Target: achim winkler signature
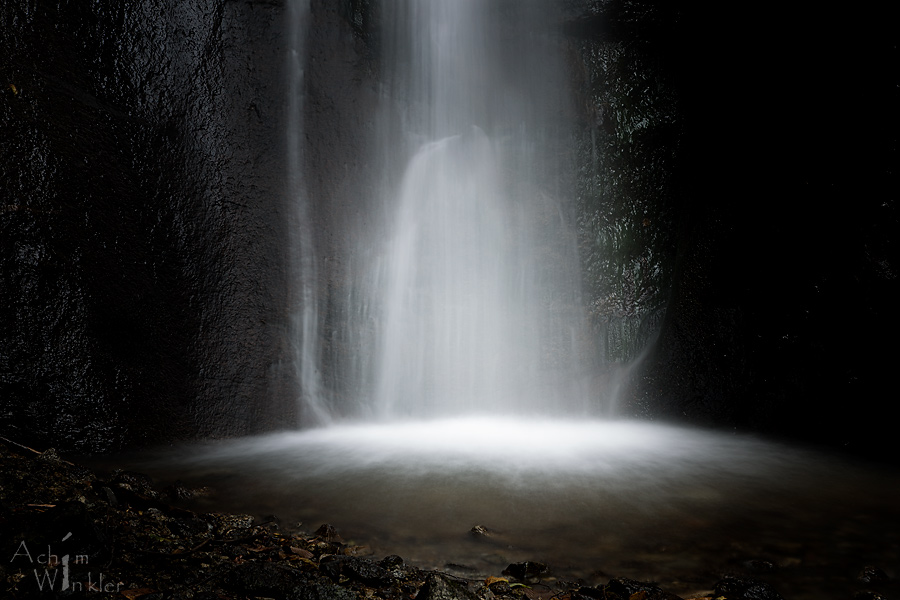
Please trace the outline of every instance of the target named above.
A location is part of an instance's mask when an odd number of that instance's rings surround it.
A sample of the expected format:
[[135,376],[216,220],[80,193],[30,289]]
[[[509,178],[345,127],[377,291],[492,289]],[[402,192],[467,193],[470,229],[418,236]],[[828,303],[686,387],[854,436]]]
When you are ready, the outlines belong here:
[[[88,565],[88,554],[77,554],[73,556],[66,554],[61,557],[53,553],[51,546],[48,544],[45,552],[37,554],[30,549],[24,539],[19,545],[10,562],[17,566],[26,561],[31,566],[39,591],[54,592],[119,592],[125,583],[105,581],[103,573],[95,573],[88,571],[85,576],[79,568],[79,577],[74,581],[69,567],[75,565]],[[64,542],[72,538],[72,532],[68,532],[60,541]]]

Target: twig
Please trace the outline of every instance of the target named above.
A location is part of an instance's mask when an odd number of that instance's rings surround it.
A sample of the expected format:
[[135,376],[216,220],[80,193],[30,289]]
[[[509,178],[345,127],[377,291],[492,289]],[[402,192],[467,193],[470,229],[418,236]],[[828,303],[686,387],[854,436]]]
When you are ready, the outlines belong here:
[[[4,437],[0,436],[0,441],[2,441],[17,447],[34,453],[39,456],[41,456],[45,453],[30,447],[24,445]],[[58,457],[58,461],[69,465],[74,465],[74,463],[68,461]]]
[[0,440],[7,443],[15,446],[22,449],[27,450],[39,455],[43,453],[42,452],[16,442],[7,438],[0,436]]

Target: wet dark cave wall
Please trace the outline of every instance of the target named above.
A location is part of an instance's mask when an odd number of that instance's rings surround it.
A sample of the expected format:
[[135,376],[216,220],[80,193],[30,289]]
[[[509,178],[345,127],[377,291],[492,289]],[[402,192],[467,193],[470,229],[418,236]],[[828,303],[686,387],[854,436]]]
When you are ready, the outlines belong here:
[[305,153],[303,162],[305,191],[309,204],[316,263],[315,283],[321,354],[319,362],[323,396],[337,415],[352,411],[358,395],[354,370],[345,366],[359,350],[346,334],[346,322],[357,307],[350,306],[347,299],[355,294],[348,272],[366,259],[361,256],[357,236],[367,239],[384,224],[378,218],[382,186],[386,178],[399,177],[403,166],[390,150],[401,146],[397,132],[388,132],[379,125],[379,110],[395,116],[398,106],[384,98],[381,86],[379,12],[377,3],[358,0],[335,2],[327,0],[312,0],[309,4],[303,115]]
[[291,410],[290,369],[285,367],[284,335],[288,305],[283,240],[288,208],[283,187],[284,21],[281,3],[152,1],[137,3],[37,2],[5,2],[0,10],[2,160],[0,198],[0,400],[3,435],[39,447],[100,451],[185,438],[241,434],[270,429]]
[[892,441],[896,427],[887,418],[892,396],[900,291],[898,252],[898,120],[896,106],[900,106],[897,35],[886,26],[890,16],[881,10],[825,11],[803,1],[777,10],[750,12],[718,5],[681,6],[675,26],[659,30],[665,42],[663,65],[675,79],[684,127],[676,191],[676,252],[669,298],[659,337],[631,399],[635,412],[778,434],[897,459]]
[[[755,13],[718,5],[578,0],[564,4],[560,42],[568,56],[578,122],[572,138],[585,288],[596,335],[610,360],[638,363],[622,408],[628,414],[764,432],[887,453],[894,428],[888,420],[898,324],[897,206],[897,50],[886,14],[837,12],[802,5]],[[287,244],[293,212],[285,188],[285,4],[281,1],[144,2],[130,9],[64,1],[52,7],[22,0],[0,7],[2,137],[0,388],[3,434],[33,445],[100,451],[177,439],[254,433],[292,423],[295,382],[287,333],[292,302]],[[365,218],[379,180],[398,168],[377,150],[376,110],[389,110],[379,92],[377,2],[312,0],[306,45],[304,190],[310,197],[325,353],[332,360],[351,350],[327,334],[340,319],[353,234],[373,225]],[[334,379],[325,383],[338,392],[354,384]]]
[[898,119],[895,107],[900,106],[897,39],[883,10],[823,12],[809,2],[753,12],[720,4],[603,0],[570,3],[562,30],[571,65],[573,94],[580,117],[575,143],[585,293],[594,329],[607,360],[633,367],[620,410],[628,415],[768,433],[895,459],[892,441],[896,427],[887,419],[896,360],[898,286]]

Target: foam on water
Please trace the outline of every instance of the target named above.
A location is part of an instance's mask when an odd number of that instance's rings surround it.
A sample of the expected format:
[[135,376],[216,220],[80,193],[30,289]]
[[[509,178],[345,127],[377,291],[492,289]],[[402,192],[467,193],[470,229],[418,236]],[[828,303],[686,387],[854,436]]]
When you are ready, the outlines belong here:
[[345,423],[323,428],[279,433],[212,445],[183,459],[184,464],[198,467],[224,465],[232,461],[264,461],[288,480],[306,478],[311,473],[364,471],[380,468],[391,468],[396,474],[460,468],[490,471],[502,479],[507,474],[569,477],[574,474],[592,477],[614,479],[645,472],[664,477],[677,470],[681,477],[689,476],[695,466],[700,477],[711,468],[727,469],[736,476],[753,476],[792,463],[781,448],[749,438],[649,423],[606,420],[576,420],[475,416],[430,420],[411,420],[386,423]]

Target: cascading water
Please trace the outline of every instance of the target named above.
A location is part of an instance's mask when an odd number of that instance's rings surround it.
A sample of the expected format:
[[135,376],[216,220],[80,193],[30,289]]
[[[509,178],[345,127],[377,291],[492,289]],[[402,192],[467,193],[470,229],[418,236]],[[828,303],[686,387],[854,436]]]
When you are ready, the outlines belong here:
[[516,224],[506,198],[493,145],[481,130],[473,128],[470,132],[425,145],[409,164],[401,189],[394,236],[389,246],[384,277],[385,318],[379,355],[375,404],[381,416],[456,414],[478,411],[510,412],[537,408],[553,395],[554,382],[542,365],[542,297],[532,275],[534,260],[527,240],[517,239]]
[[288,86],[287,141],[287,189],[293,209],[290,246],[294,285],[289,338],[295,374],[300,387],[298,395],[299,423],[310,422],[328,423],[331,415],[324,403],[320,374],[319,318],[318,313],[316,258],[310,225],[307,194],[301,177],[303,161],[303,133],[302,120],[303,110],[304,56],[305,34],[309,13],[309,0],[288,0],[288,40],[289,44],[287,60]]
[[388,49],[392,99],[407,107],[402,134],[413,145],[422,141],[409,161],[397,192],[387,194],[387,246],[378,240],[361,239],[365,246],[385,248],[372,268],[377,274],[368,290],[371,304],[380,307],[371,390],[374,413],[383,418],[488,412],[509,415],[539,412],[582,413],[587,409],[585,395],[574,389],[585,353],[575,332],[581,331],[576,254],[564,207],[549,194],[560,191],[562,157],[547,152],[543,143],[560,134],[557,116],[565,108],[556,49],[539,30],[547,15],[533,6],[506,14],[494,3],[462,0],[454,2],[403,2],[386,9],[387,37],[394,45]]

